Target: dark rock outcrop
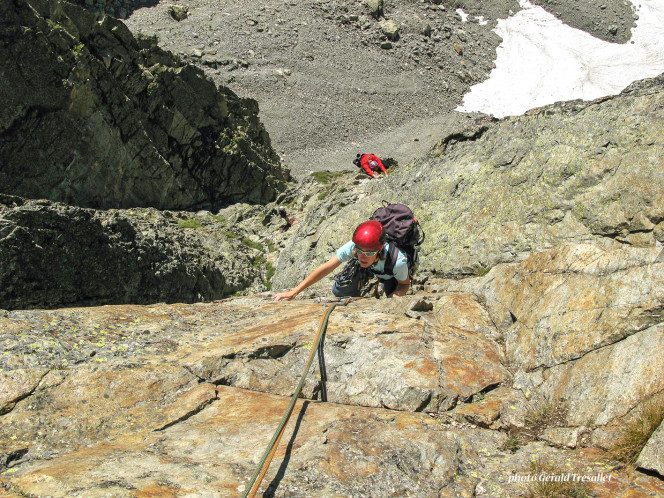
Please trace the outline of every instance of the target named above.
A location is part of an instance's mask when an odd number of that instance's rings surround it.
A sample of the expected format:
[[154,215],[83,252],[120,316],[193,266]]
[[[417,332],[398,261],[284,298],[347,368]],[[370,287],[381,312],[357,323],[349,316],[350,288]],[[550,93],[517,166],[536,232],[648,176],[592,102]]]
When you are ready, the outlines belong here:
[[154,39],[136,39],[121,22],[107,16],[99,24],[90,12],[69,3],[52,0],[10,0],[0,5],[0,130],[0,192],[30,198],[45,198],[78,206],[107,209],[139,206],[180,210],[215,207],[236,201],[263,203],[273,200],[289,179],[289,173],[282,169],[264,128],[257,118],[258,108],[256,101],[238,98],[231,90],[216,86],[201,72],[158,48]]
[[117,18],[125,19],[137,8],[149,6],[153,6],[159,3],[159,0],[70,0],[70,3],[79,5],[94,13],[100,19],[107,14]]
[[206,212],[186,219],[186,213],[161,212],[151,208],[101,211],[55,203],[0,195],[0,309],[50,308],[76,305],[204,301],[222,298],[246,289],[261,290],[265,261],[260,243],[246,244],[236,227],[231,228],[219,217]]

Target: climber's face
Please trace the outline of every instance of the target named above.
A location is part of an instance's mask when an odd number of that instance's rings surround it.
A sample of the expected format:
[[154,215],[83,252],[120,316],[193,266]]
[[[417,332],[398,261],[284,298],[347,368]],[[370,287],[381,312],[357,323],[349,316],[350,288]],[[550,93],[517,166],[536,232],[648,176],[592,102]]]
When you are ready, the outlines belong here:
[[366,268],[378,261],[378,255],[383,249],[384,246],[378,250],[366,251],[358,247],[355,248],[355,254],[358,259],[360,266]]

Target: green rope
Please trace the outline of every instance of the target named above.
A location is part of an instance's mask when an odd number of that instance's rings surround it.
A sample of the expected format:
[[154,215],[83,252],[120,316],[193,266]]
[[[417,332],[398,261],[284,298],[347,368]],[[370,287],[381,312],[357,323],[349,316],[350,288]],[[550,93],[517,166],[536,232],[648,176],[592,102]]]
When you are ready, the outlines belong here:
[[[327,327],[329,316],[339,303],[334,303],[328,309],[321,323],[317,336],[307,363],[298,385],[292,397],[289,405],[283,417],[261,459],[255,471],[246,487],[242,498],[247,498],[254,487],[259,488],[260,482],[255,486],[256,481],[267,460],[281,436],[288,421],[304,384],[307,375],[311,366],[314,355],[318,348],[321,340]],[[348,298],[341,306],[345,306],[353,300]]]

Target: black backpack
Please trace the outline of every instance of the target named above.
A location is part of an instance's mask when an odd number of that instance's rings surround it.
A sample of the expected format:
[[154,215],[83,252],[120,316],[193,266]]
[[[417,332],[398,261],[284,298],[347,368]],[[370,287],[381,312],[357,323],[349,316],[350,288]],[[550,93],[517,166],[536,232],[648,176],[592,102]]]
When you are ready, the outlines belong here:
[[377,209],[369,219],[379,221],[384,227],[390,247],[385,264],[384,274],[392,274],[399,250],[405,254],[408,262],[409,276],[414,275],[418,267],[419,259],[417,247],[425,241],[425,235],[413,213],[409,207],[403,204],[393,204],[383,201],[383,207]]
[[353,164],[355,164],[359,169],[361,166],[361,159],[364,154],[362,154],[358,153],[355,159],[353,159]]

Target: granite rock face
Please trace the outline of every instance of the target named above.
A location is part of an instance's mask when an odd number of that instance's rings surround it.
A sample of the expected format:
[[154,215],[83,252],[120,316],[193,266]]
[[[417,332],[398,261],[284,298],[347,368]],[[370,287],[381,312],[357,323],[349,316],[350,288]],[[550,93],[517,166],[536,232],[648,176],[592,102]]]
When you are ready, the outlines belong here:
[[45,198],[78,206],[107,209],[111,208],[150,207],[179,210],[213,208],[237,201],[260,203],[272,201],[285,187],[290,175],[280,165],[267,134],[257,117],[258,105],[254,100],[238,98],[229,88],[217,87],[201,72],[156,47],[156,39],[136,39],[123,23],[108,16],[98,23],[92,14],[78,6],[54,0],[9,0],[0,6],[0,63],[4,69],[0,75],[0,156],[0,192],[30,198]]
[[[0,299],[0,393],[0,490],[11,496],[236,496],[242,492],[279,421],[313,347],[315,333],[328,305],[302,296],[291,302],[273,302],[268,294],[220,299],[243,289],[265,290],[271,239],[283,242],[275,287],[293,285],[332,253],[384,199],[412,206],[427,235],[413,294],[395,299],[359,299],[333,310],[323,345],[261,491],[274,496],[529,496],[529,483],[514,478],[533,473],[533,462],[553,463],[557,473],[591,476],[610,474],[609,482],[591,481],[588,492],[599,497],[664,494],[661,478],[608,467],[601,440],[608,440],[647,403],[661,401],[664,390],[664,164],[663,159],[664,77],[635,84],[620,95],[592,102],[564,103],[498,122],[479,117],[476,124],[445,137],[425,158],[394,169],[386,179],[370,180],[355,174],[321,175],[299,186],[286,208],[297,220],[287,232],[277,229],[283,221],[273,205],[261,206],[257,198],[219,211],[191,213],[144,208],[102,210],[7,195],[0,195]],[[43,55],[55,44],[71,47],[67,34],[76,26],[76,40],[96,40],[106,25],[72,20],[69,5],[32,1],[35,11],[14,0],[0,7],[18,24],[3,24],[3,33],[42,40]],[[639,456],[639,466],[661,474],[661,426]],[[8,100],[13,117],[3,122],[3,139],[20,128],[28,109]],[[189,136],[188,124],[176,118],[169,129],[182,140]],[[68,93],[76,113],[88,109],[74,85]],[[111,51],[124,29],[109,19]],[[308,292],[328,296],[330,278]],[[37,15],[33,29],[15,30]],[[118,69],[121,59],[111,57],[107,70]],[[52,101],[64,98],[51,81]],[[534,423],[543,406],[555,407]],[[97,45],[85,42],[78,53]]]
[[664,475],[664,421],[654,433],[641,453],[637,461],[637,465],[640,467],[657,472],[661,475]]
[[573,245],[534,254],[521,263],[500,265],[483,277],[430,285],[430,289],[439,292],[461,292],[473,294],[486,306],[487,313],[504,342],[506,359],[513,367],[514,385],[529,396],[561,402],[567,407],[566,421],[571,427],[615,424],[641,403],[664,390],[663,338],[664,308],[664,267],[658,259],[659,247],[642,248],[626,247],[604,249],[588,245]]
[[[279,421],[311,351],[315,333],[328,305],[308,300],[274,304],[267,296],[258,295],[209,303],[134,305],[4,312],[0,317],[0,387],[0,482],[9,495],[76,496],[151,494],[237,496],[244,488]],[[487,491],[496,495],[525,496],[528,483],[510,481],[512,474],[528,474],[533,460],[545,459],[567,472],[592,475],[607,471],[601,454],[576,442],[601,426],[550,423],[540,440],[528,442],[513,452],[506,447],[509,431],[519,425],[517,413],[528,413],[537,393],[516,387],[506,358],[496,328],[486,318],[494,314],[479,292],[488,277],[465,282],[476,294],[443,290],[456,282],[438,281],[417,295],[388,301],[371,299],[336,307],[330,317],[321,361],[315,362],[277,453],[261,489],[277,496],[362,496],[407,491],[420,496],[470,496]],[[610,485],[598,483],[591,488],[596,495],[609,497],[625,489],[643,493],[664,491],[656,477],[630,475],[614,468]],[[659,390],[646,374],[639,381]],[[662,346],[650,345],[654,356],[662,353]],[[591,381],[601,390],[605,380],[599,377]],[[632,335],[645,338],[651,331]]]

